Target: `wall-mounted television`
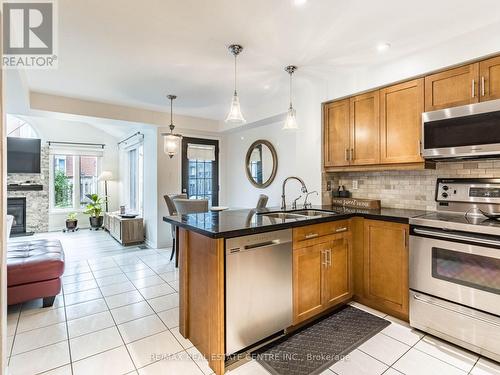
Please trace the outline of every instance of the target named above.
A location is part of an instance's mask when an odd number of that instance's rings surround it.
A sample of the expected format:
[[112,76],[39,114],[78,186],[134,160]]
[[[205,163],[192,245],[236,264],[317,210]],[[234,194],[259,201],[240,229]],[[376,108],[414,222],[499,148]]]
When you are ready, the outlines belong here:
[[41,139],[7,137],[7,173],[40,173],[40,163],[41,143]]

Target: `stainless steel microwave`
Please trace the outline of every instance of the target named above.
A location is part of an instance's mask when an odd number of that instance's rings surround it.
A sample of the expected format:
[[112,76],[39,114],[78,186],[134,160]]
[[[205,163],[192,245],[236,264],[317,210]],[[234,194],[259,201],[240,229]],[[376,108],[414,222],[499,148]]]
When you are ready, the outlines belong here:
[[423,113],[422,118],[422,143],[421,148],[422,156],[426,159],[472,158],[500,156],[500,99],[490,101]]

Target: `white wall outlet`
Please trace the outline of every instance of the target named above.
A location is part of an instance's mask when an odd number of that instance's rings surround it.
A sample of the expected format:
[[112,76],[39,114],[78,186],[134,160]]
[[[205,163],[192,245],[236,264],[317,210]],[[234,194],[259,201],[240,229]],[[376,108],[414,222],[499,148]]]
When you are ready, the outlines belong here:
[[353,190],[357,190],[358,188],[358,180],[353,180],[352,183],[352,188]]

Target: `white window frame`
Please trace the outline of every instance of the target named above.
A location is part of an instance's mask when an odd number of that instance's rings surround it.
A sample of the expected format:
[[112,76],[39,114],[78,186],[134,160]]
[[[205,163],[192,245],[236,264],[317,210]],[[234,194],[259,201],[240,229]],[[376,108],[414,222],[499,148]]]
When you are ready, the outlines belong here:
[[[76,212],[81,213],[86,209],[81,207],[80,206],[80,162],[73,162],[73,184],[74,188],[73,195],[73,207],[65,208],[58,208],[54,206],[55,202],[54,195],[54,156],[57,155],[73,156],[75,159],[81,156],[93,157],[97,157],[97,176],[101,175],[102,163],[102,155],[91,155],[83,150],[81,152],[73,152],[69,153],[62,149],[59,153],[56,148],[49,156],[49,213],[63,213]],[[101,185],[98,181],[97,186],[97,194],[101,195]]]
[[[132,210],[142,216],[144,211],[144,149],[143,142],[138,142],[133,146],[125,149],[127,161],[126,179],[127,185],[126,189],[127,197],[127,203],[126,210]],[[136,150],[137,160],[137,173],[138,171],[136,190],[136,195],[135,199],[137,203],[138,207],[131,207],[131,173],[130,152]]]

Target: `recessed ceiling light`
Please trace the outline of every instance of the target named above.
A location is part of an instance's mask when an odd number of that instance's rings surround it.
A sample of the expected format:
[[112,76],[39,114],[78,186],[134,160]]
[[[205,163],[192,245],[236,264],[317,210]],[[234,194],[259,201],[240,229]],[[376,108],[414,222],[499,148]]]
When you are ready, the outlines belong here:
[[383,42],[385,43],[379,43],[376,48],[378,52],[383,52],[389,50],[391,46],[391,44],[387,42]]
[[266,84],[263,86],[264,90],[269,90],[270,89],[270,85],[268,84]]
[[294,1],[294,5],[297,6],[302,6],[307,3],[307,0],[292,0]]

